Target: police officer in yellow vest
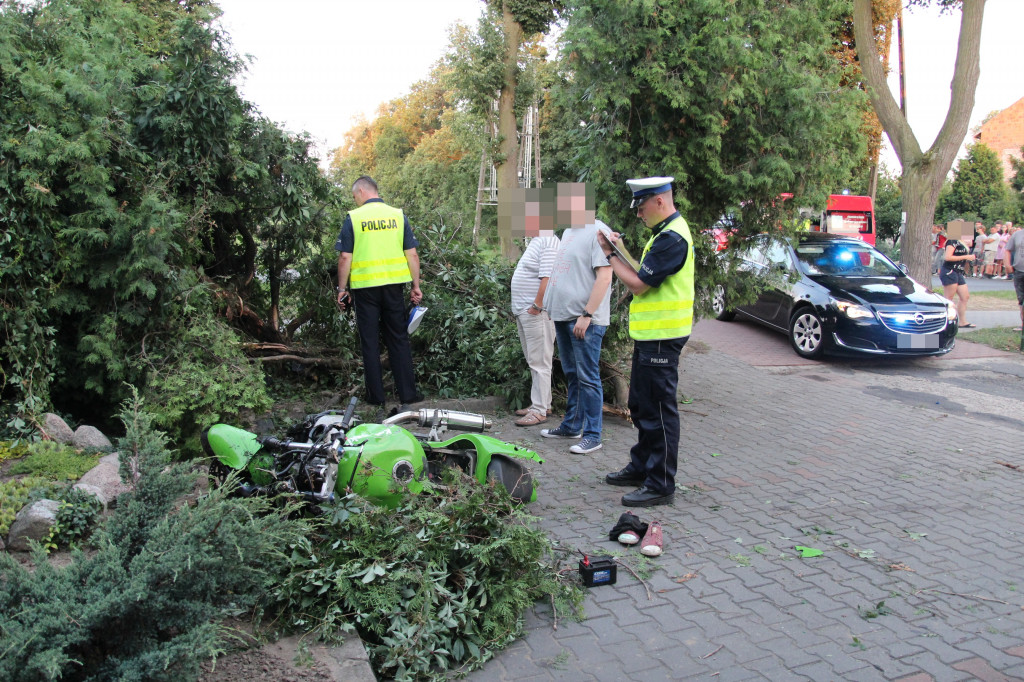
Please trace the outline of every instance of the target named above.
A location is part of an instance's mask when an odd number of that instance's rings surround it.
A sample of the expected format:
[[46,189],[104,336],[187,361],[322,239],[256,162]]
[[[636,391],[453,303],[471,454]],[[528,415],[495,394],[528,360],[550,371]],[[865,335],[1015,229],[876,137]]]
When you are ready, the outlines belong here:
[[410,299],[415,305],[421,301],[419,257],[416,249],[418,243],[402,210],[387,205],[380,199],[376,182],[368,176],[362,176],[352,185],[352,195],[357,207],[345,219],[335,247],[339,251],[338,270],[338,303],[343,308],[354,303],[364,366],[364,375],[368,403],[383,407],[386,399],[380,357],[380,336],[382,332],[387,349],[399,399],[404,404],[422,401],[423,396],[417,392],[407,328],[407,316],[404,298],[404,284],[412,282]]
[[[673,503],[680,433],[677,394],[679,356],[691,333],[694,292],[694,263],[692,239],[687,223],[675,208],[672,193],[672,176],[627,180],[633,195],[631,207],[653,234],[644,249],[638,272],[615,253],[612,244],[601,234],[598,239],[616,275],[633,294],[629,312],[629,335],[635,339],[628,404],[632,419],[639,432],[638,441],[630,451],[630,463],[621,470],[607,475],[606,483],[618,486],[639,486],[622,497],[622,505],[641,507]],[[620,235],[612,234],[612,240],[617,241]]]

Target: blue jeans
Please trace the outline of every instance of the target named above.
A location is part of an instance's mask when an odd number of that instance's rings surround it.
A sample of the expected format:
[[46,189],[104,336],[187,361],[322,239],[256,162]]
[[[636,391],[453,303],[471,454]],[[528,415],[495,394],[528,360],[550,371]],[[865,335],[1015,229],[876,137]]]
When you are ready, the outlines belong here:
[[584,438],[590,437],[600,440],[602,427],[603,390],[600,374],[599,362],[602,340],[608,327],[591,323],[583,339],[576,338],[572,332],[577,320],[573,320],[555,323],[556,341],[563,371],[567,381],[568,402],[565,416],[560,427],[575,433],[582,433]]

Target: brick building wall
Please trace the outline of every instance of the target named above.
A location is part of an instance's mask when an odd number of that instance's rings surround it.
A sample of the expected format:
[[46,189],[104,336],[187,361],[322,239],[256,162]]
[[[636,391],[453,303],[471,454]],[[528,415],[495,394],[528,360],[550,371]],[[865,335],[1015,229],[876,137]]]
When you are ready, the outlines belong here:
[[1009,159],[1012,157],[1022,159],[1021,148],[1024,144],[1024,97],[1016,102],[994,116],[982,126],[979,132],[974,135],[974,141],[983,143],[997,153],[1003,166],[1005,181],[1009,182],[1012,172]]

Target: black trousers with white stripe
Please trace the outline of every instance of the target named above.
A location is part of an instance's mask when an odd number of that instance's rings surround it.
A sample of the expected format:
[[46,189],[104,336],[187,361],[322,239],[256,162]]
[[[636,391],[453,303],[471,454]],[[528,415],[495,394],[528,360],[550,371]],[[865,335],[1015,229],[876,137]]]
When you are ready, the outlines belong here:
[[350,290],[354,302],[356,319],[363,359],[367,402],[382,406],[386,400],[380,351],[380,339],[382,335],[387,350],[399,400],[404,403],[416,401],[417,393],[409,336],[407,330],[407,312],[405,306],[404,284],[390,284],[381,286],[355,289]]
[[674,493],[680,432],[677,397],[679,356],[689,337],[651,341],[635,341],[628,402],[631,418],[639,433],[638,441],[630,451],[630,470],[647,476],[643,485],[661,494]]

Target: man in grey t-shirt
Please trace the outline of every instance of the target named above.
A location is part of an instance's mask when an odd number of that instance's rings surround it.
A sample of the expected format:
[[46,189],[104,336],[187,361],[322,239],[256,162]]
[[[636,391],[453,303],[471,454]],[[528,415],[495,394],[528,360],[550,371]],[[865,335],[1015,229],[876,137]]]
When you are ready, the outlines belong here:
[[582,183],[559,183],[557,199],[559,223],[571,225],[564,232],[544,297],[544,305],[555,324],[556,341],[563,371],[566,377],[568,397],[565,417],[557,428],[542,430],[541,435],[548,438],[582,439],[569,450],[580,455],[601,449],[603,394],[599,364],[602,340],[610,320],[610,288],[612,270],[596,239],[598,229],[610,232],[607,225],[596,220],[593,196]]
[[[1004,251],[1004,271],[1013,273],[1014,286],[1020,310],[1022,324],[1024,328],[1024,230],[1018,228],[1011,234]],[[1021,327],[1017,327],[1014,331],[1021,331]]]

